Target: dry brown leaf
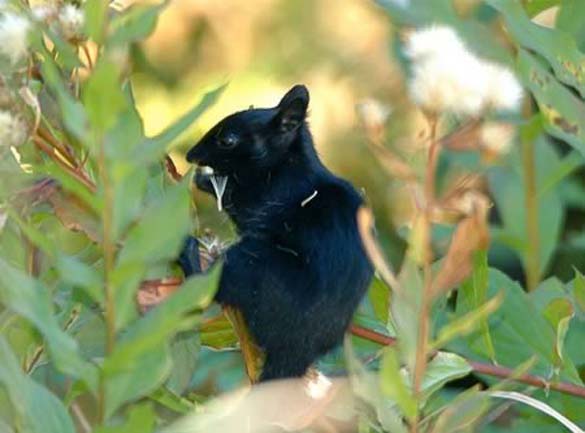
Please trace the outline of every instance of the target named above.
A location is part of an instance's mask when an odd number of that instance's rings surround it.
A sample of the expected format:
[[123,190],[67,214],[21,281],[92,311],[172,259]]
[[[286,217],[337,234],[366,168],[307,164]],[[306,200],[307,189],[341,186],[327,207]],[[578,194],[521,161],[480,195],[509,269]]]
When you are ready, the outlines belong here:
[[137,293],[137,297],[136,299],[139,311],[143,314],[150,310],[152,308],[160,303],[177,290],[182,283],[182,279],[177,277],[169,277],[171,278],[143,281]]
[[246,323],[241,311],[230,306],[225,306],[223,309],[224,313],[231,322],[238,337],[247,375],[251,383],[256,383],[260,377],[261,369],[264,359],[263,351],[258,347],[249,331]]
[[487,217],[489,206],[486,198],[480,199],[478,198],[474,204],[474,212],[470,215],[460,221],[453,235],[447,254],[441,267],[433,282],[432,291],[434,296],[438,296],[442,293],[451,289],[466,279],[472,271],[473,255],[475,251],[486,249],[489,243],[489,231],[487,221]]
[[382,279],[390,287],[394,290],[400,291],[400,286],[396,277],[387,262],[381,249],[372,233],[374,220],[373,215],[370,209],[365,207],[359,207],[357,214],[357,218],[358,230],[365,250],[368,257]]

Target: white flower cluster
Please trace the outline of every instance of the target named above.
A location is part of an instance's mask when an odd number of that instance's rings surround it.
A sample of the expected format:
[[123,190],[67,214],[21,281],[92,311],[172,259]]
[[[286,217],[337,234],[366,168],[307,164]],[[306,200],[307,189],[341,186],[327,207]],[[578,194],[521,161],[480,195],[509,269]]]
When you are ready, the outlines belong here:
[[409,83],[409,92],[414,102],[430,113],[449,112],[463,116],[477,116],[490,109],[503,110],[513,110],[518,108],[523,95],[522,87],[512,72],[504,66],[483,60],[471,53],[453,29],[446,26],[434,26],[410,33],[405,45],[405,54],[413,63],[412,77]]
[[4,149],[12,147],[16,147],[24,143],[28,134],[26,123],[18,116],[7,110],[0,110],[0,149]]
[[73,41],[82,39],[83,29],[85,22],[84,11],[72,4],[65,4],[59,12],[58,19],[62,36],[69,41]]
[[31,26],[30,22],[24,17],[8,11],[0,14],[0,55],[9,59],[13,65],[17,64],[27,56],[28,50],[28,36]]

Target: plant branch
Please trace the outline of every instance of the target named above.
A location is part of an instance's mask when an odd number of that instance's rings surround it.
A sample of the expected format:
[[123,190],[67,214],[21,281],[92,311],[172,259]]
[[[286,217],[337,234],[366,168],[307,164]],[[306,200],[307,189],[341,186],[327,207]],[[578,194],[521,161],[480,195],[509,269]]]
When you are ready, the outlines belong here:
[[[416,357],[413,378],[413,390],[416,396],[420,393],[422,382],[427,365],[428,349],[428,342],[430,327],[430,311],[432,300],[432,287],[433,287],[431,263],[431,243],[432,213],[435,200],[435,185],[436,169],[440,147],[439,141],[437,139],[437,124],[438,120],[435,114],[429,115],[430,139],[424,189],[425,193],[425,206],[423,210],[423,243],[422,247],[423,255],[424,284],[420,307]],[[413,425],[413,433],[417,431],[416,422]]]
[[54,148],[46,144],[41,138],[37,136],[33,136],[32,140],[36,146],[68,173],[94,193],[96,192],[96,186],[94,182],[90,179],[87,176],[84,172],[78,170],[73,166],[64,161],[63,159],[56,155]]
[[[113,206],[113,191],[109,176],[106,158],[104,138],[98,136],[99,146],[98,165],[100,178],[104,196],[103,216],[102,221],[103,240],[102,242],[104,258],[104,281],[105,303],[106,341],[106,356],[112,353],[115,344],[116,334],[115,303],[114,294],[114,290],[112,282],[112,273],[114,269],[115,249],[115,244],[112,238]],[[106,379],[102,376],[100,380],[99,395],[99,418],[102,425],[105,421],[105,398],[106,390],[105,383]]]
[[522,159],[524,178],[526,221],[527,238],[528,242],[525,249],[527,280],[527,288],[529,292],[533,291],[538,285],[540,278],[540,251],[538,201],[538,196],[536,182],[535,153],[535,141],[525,137],[522,141]]
[[[474,373],[486,375],[510,380],[544,389],[549,389],[585,399],[585,387],[571,383],[561,382],[550,382],[543,378],[535,375],[528,374],[524,374],[517,377],[514,374],[514,370],[510,368],[468,360],[467,361]],[[391,346],[397,343],[396,339],[377,332],[373,330],[355,325],[351,325],[350,332],[354,335],[367,340],[378,344]]]
[[60,153],[67,161],[71,165],[76,168],[78,168],[79,164],[76,160],[75,156],[70,149],[66,145],[55,138],[48,130],[41,126],[36,131],[39,136],[48,143]]

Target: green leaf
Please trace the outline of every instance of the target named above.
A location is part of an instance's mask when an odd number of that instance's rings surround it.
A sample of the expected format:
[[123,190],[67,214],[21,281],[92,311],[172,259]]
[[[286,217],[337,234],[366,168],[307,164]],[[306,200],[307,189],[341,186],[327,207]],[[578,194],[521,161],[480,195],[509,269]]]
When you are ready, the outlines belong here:
[[74,286],[80,287],[84,289],[93,301],[100,303],[102,306],[104,300],[102,288],[103,286],[103,280],[102,275],[96,272],[95,268],[81,261],[74,257],[61,254],[57,257],[56,264],[57,268],[63,281]]
[[472,389],[457,396],[454,401],[445,408],[437,419],[431,432],[434,433],[448,433],[469,431],[473,431],[472,427],[477,423],[490,407],[489,397],[483,393],[478,393],[476,389]]
[[578,271],[577,270],[573,284],[573,295],[575,299],[576,303],[583,313],[585,313],[585,276]]
[[16,358],[13,353],[11,348],[2,336],[0,336],[0,382],[8,392],[15,414],[20,423],[18,431],[34,433],[74,433],[75,429],[66,409],[57,397],[23,373]]
[[142,167],[133,170],[123,176],[114,176],[120,178],[115,180],[113,214],[113,235],[114,239],[119,239],[128,228],[130,224],[139,218],[146,189],[148,172]]
[[171,355],[173,363],[172,371],[166,385],[169,390],[180,395],[187,389],[194,374],[196,369],[198,356],[201,344],[198,334],[188,331],[177,336],[171,347]]
[[217,99],[223,92],[227,85],[223,85],[205,94],[201,101],[194,107],[173,124],[168,127],[160,134],[152,138],[147,139],[137,150],[135,155],[136,163],[143,164],[158,160],[164,153],[168,145],[177,138],[199,118]]
[[554,189],[565,179],[571,175],[576,171],[585,165],[585,160],[581,154],[577,151],[572,151],[563,158],[550,173],[548,173],[539,188],[539,196],[543,196]]
[[150,34],[156,26],[158,18],[161,12],[166,7],[167,3],[166,1],[162,3],[154,5],[139,5],[135,4],[128,8],[120,15],[113,20],[111,24],[111,29],[112,33],[108,40],[108,44],[117,45],[140,41]]
[[486,302],[486,303],[462,316],[443,327],[440,331],[436,341],[432,345],[433,349],[438,349],[442,347],[450,341],[460,336],[467,335],[481,326],[481,331],[485,341],[490,359],[495,360],[495,355],[493,345],[489,332],[489,328],[487,322],[487,317],[498,309],[502,302],[503,298],[502,293]]
[[189,211],[190,201],[188,179],[179,184],[169,188],[163,199],[146,210],[138,222],[129,232],[124,245],[119,255],[118,266],[134,263],[153,264],[165,260],[169,260],[177,256],[178,251],[184,239],[190,230],[191,224]]
[[434,393],[443,387],[447,383],[453,380],[466,376],[472,372],[472,368],[464,358],[456,354],[447,352],[438,352],[428,364],[422,383],[421,387],[426,400]]
[[555,347],[555,351],[557,359],[556,361],[558,365],[562,365],[564,358],[563,356],[564,352],[564,341],[568,330],[569,324],[574,314],[573,306],[569,300],[564,298],[556,298],[551,301],[544,310],[544,315],[555,330],[556,334]]
[[90,122],[97,131],[104,132],[110,129],[116,122],[120,114],[126,107],[127,102],[121,88],[119,72],[116,66],[112,63],[102,59],[96,66],[93,72],[84,87],[83,94],[83,100]]
[[417,402],[407,386],[405,380],[401,372],[400,364],[395,349],[391,347],[386,347],[382,358],[380,370],[380,385],[383,393],[388,397],[396,402],[406,417],[411,420],[415,419],[417,415]]
[[220,274],[220,266],[215,266],[212,272],[208,274],[195,276],[185,281],[181,287],[168,298],[133,324],[127,328],[125,333],[110,356],[105,361],[103,367],[104,374],[109,375],[122,371],[134,368],[144,354],[168,342],[169,338],[180,330],[182,322],[188,312],[205,307],[210,303],[217,286],[217,280]]
[[368,295],[373,308],[376,318],[385,325],[387,325],[389,317],[390,293],[390,289],[378,278],[374,278],[368,292]]
[[561,3],[561,0],[529,0],[525,3],[524,7],[529,16],[533,16],[537,15],[541,12],[558,5]]
[[172,364],[169,351],[168,344],[159,344],[159,347],[153,347],[133,363],[133,368],[126,371],[122,371],[114,375],[107,378],[106,387],[106,400],[105,415],[107,419],[109,418],[126,402],[143,398],[160,387],[169,375],[172,368]]
[[125,108],[119,115],[116,123],[108,132],[105,137],[106,153],[108,157],[118,165],[112,171],[116,182],[131,175],[135,171],[139,169],[144,171],[144,165],[140,164],[135,164],[133,156],[136,151],[138,146],[144,141],[144,128],[142,119],[137,109],[132,87],[130,83],[126,83],[122,88],[122,92],[125,99]]
[[582,19],[585,14],[585,3],[581,0],[561,0],[560,9],[556,21],[556,28],[565,32],[574,37],[579,49],[583,52],[585,52],[585,21]]
[[104,35],[106,28],[106,23],[109,2],[101,0],[87,0],[84,5],[85,25],[85,32],[92,40],[98,44],[102,44]]
[[[521,50],[518,61],[519,69],[525,83],[533,94],[539,106],[546,130],[552,135],[568,143],[585,157],[585,103],[574,95],[567,88],[562,85],[527,51]],[[585,56],[583,62],[585,63]]]
[[[445,329],[440,332],[444,335],[439,334],[439,341],[449,336],[452,330],[458,330],[459,325],[470,324],[469,319],[475,319],[479,321],[480,332],[486,349],[485,355],[493,362],[496,358],[495,351],[489,330],[487,315],[483,314],[474,314],[474,312],[486,305],[488,282],[488,271],[487,252],[483,250],[474,253],[473,262],[473,272],[471,277],[461,286],[457,301],[457,310],[460,316],[458,323],[451,330]],[[487,314],[492,313],[489,308]],[[499,308],[500,302],[497,303]]]
[[130,407],[127,418],[124,423],[114,426],[104,427],[100,427],[93,432],[95,433],[148,433],[153,431],[156,423],[156,416],[152,403],[147,402],[134,405]]
[[585,96],[585,71],[582,66],[585,61],[585,55],[579,51],[573,38],[563,32],[537,25],[528,18],[518,0],[487,0],[488,3],[504,15],[508,29],[512,37],[523,47],[539,54],[547,60],[554,70],[555,74],[560,81],[578,90],[581,96]]
[[75,378],[83,379],[92,391],[97,389],[97,371],[95,366],[84,360],[79,353],[77,342],[61,329],[53,312],[48,290],[38,281],[11,266],[0,258],[0,301],[9,308],[32,322],[45,338],[48,346],[48,350],[55,365],[60,371]]
[[195,405],[189,400],[181,397],[164,387],[161,387],[156,391],[150,394],[149,398],[154,401],[160,404],[166,408],[175,412],[179,414],[185,414],[195,409]]
[[421,294],[423,289],[423,279],[420,271],[416,264],[412,260],[407,258],[402,267],[399,276],[400,286],[409,290],[394,291],[391,301],[391,310],[392,318],[397,334],[401,336],[399,340],[400,350],[402,360],[408,367],[409,371],[413,371],[416,359],[417,345],[417,338],[419,330],[419,325]]
[[[489,185],[503,223],[503,231],[492,231],[494,240],[507,246],[517,252],[526,268],[527,254],[528,250],[532,247],[528,238],[526,226],[526,208],[517,204],[525,204],[525,191],[523,169],[520,158],[514,153],[508,167],[496,167],[491,169],[488,174]],[[545,272],[554,253],[560,239],[565,211],[564,205],[556,191],[548,189],[548,193],[540,193],[538,203],[538,218],[540,249],[540,269],[541,275]],[[544,136],[540,136],[534,144],[536,156],[537,190],[542,191],[544,184],[550,180],[549,176],[556,171],[559,165],[559,158],[551,144]]]
[[83,142],[87,135],[88,118],[83,105],[70,94],[58,68],[53,61],[51,55],[48,51],[44,50],[43,53],[46,57],[41,66],[41,69],[44,80],[55,94],[61,113],[61,118],[65,127],[74,137]]
[[[108,394],[106,412],[107,416],[111,415],[126,401],[144,396],[160,386],[168,376],[172,367],[169,346],[170,338],[185,327],[185,321],[190,311],[204,307],[211,302],[221,270],[218,265],[211,273],[190,278],[172,295],[144,316],[128,327],[112,353],[105,359],[102,370],[107,382]],[[187,327],[192,328],[194,323],[189,322]]]
[[203,323],[200,329],[200,334],[201,344],[204,346],[210,347],[218,350],[235,347],[238,343],[238,338],[231,323],[223,313],[218,317]]

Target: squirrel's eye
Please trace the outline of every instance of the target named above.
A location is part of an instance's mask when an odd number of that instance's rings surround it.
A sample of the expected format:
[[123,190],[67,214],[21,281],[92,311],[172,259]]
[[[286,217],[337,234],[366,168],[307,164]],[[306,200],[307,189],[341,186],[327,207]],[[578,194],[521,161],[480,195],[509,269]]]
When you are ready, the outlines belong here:
[[228,134],[224,136],[219,138],[218,143],[218,147],[222,149],[227,150],[234,148],[238,143],[238,137],[234,134]]

